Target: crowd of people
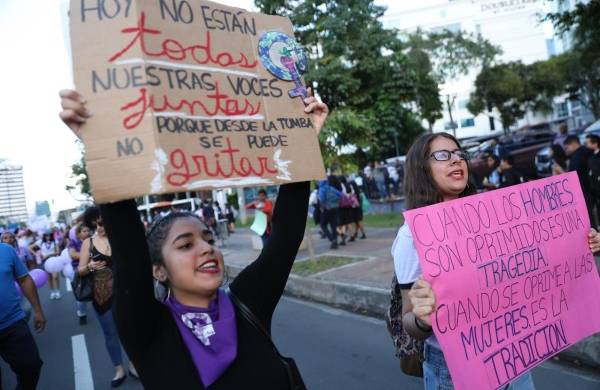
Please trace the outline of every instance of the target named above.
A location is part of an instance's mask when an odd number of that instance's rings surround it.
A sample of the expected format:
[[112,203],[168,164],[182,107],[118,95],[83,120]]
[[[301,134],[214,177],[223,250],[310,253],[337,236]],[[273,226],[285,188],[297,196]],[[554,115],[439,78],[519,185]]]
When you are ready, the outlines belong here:
[[[111,381],[111,386],[116,387],[123,383],[127,374],[123,368],[122,349],[112,316],[113,277],[110,244],[106,236],[98,207],[88,207],[74,222],[72,226],[60,223],[48,230],[37,232],[27,229],[4,230],[1,234],[1,242],[13,248],[21,266],[29,272],[35,269],[47,272],[51,300],[57,300],[62,298],[60,291],[61,273],[47,271],[46,263],[51,259],[60,256],[67,256],[70,272],[63,271],[65,282],[71,284],[76,273],[81,277],[89,276],[92,280],[93,289],[89,299],[79,300],[75,297],[76,304],[74,309],[79,325],[87,325],[88,302],[91,302],[102,330],[107,350],[115,368],[115,374]],[[27,368],[23,375],[32,378],[39,378],[36,354],[31,354],[30,358],[22,357],[26,360],[21,364]],[[24,299],[20,298],[19,307],[12,309],[23,313],[23,319],[27,322],[32,306],[34,309],[40,302],[31,302],[31,308]],[[130,376],[138,377],[134,367],[130,362],[129,371]],[[27,381],[28,385],[21,388],[36,388],[31,381]],[[18,280],[23,276],[18,273],[13,276]],[[20,386],[23,383],[17,371]],[[21,270],[20,266],[15,269]]]
[[396,159],[393,163],[387,163],[383,161],[379,162],[375,161],[368,164],[354,179],[359,187],[362,189],[367,199],[389,200],[402,195],[402,183],[404,176],[404,167],[400,159]]
[[[551,167],[552,175],[557,175],[567,172],[576,172],[578,176],[585,198],[592,226],[600,227],[600,136],[593,134],[587,134],[584,138],[584,144],[580,142],[580,137],[574,134],[568,134],[566,125],[561,127],[561,131],[556,136],[551,145]],[[492,190],[498,188],[502,188],[524,182],[525,178],[514,166],[513,156],[496,141],[486,153],[485,159],[490,172],[483,180],[483,190]]]
[[[293,360],[282,356],[270,337],[271,318],[283,292],[304,233],[309,205],[313,217],[333,249],[366,236],[362,222],[369,197],[387,199],[402,186],[407,210],[475,194],[478,189],[469,184],[468,156],[454,137],[446,133],[427,133],[418,138],[410,148],[406,157],[405,174],[400,175],[401,164],[395,165],[397,178],[384,165],[376,163],[358,177],[330,174],[311,194],[309,182],[281,185],[276,203],[269,200],[265,191],[260,191],[256,200],[247,206],[267,215],[261,254],[229,284],[222,253],[214,244],[215,223],[222,218],[231,224],[231,217],[214,202],[204,202],[198,214],[173,211],[157,217],[148,225],[144,225],[133,199],[87,208],[73,226],[57,226],[49,231],[36,233],[29,230],[3,231],[0,250],[0,291],[4,292],[0,310],[0,352],[17,375],[18,388],[35,389],[43,364],[21,308],[21,294],[30,302],[36,330],[43,331],[45,320],[34,282],[28,271],[43,268],[55,257],[65,253],[74,272],[69,277],[79,295],[74,312],[82,326],[86,325],[90,301],[102,330],[108,354],[116,370],[110,386],[120,386],[128,374],[140,379],[145,388],[152,389],[305,389],[302,377]],[[424,340],[423,361],[419,361],[426,389],[452,388],[451,377],[438,341],[432,332],[431,315],[436,311],[436,297],[430,284],[422,279],[418,256],[409,227],[405,224],[400,229],[391,249],[402,310],[398,314],[402,331],[416,339]],[[594,193],[590,161],[598,157],[598,138],[586,138],[587,149],[570,136],[560,144],[568,160],[565,164],[556,153],[556,173],[566,170],[577,172],[585,192]],[[495,169],[486,182],[488,190],[521,182],[509,154],[496,147],[490,151],[489,162]],[[63,91],[61,119],[76,133],[89,116],[84,100],[76,91]],[[303,101],[317,131],[321,129],[328,114],[327,106],[310,96]],[[509,384],[508,390],[534,389],[530,374],[526,373]],[[50,300],[62,299],[58,287],[61,275],[49,270]],[[592,252],[600,251],[600,234],[591,228],[588,238]],[[85,283],[93,287],[85,299],[79,288]],[[131,360],[126,371],[123,348]]]
[[364,210],[369,208],[368,200],[356,181],[343,175],[332,175],[325,180],[318,182],[309,199],[309,205],[315,224],[319,226],[321,237],[330,240],[330,249],[338,249],[339,245],[345,246],[347,242],[354,242],[357,238],[366,239],[363,221]]

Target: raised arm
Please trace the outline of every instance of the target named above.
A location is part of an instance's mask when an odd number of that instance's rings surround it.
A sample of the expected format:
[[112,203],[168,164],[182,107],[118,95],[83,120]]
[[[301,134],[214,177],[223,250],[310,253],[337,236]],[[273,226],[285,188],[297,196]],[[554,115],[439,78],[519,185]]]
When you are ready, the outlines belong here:
[[159,319],[166,314],[166,310],[159,302],[154,299],[150,258],[144,228],[139,216],[134,199],[99,206],[111,248],[112,254],[114,278],[113,299],[114,304],[113,311],[120,338],[123,343],[128,354],[134,361],[142,357],[149,340],[159,331]]
[[304,234],[307,215],[309,190],[309,182],[281,185],[273,215],[271,235],[257,260],[245,268],[231,284],[230,288],[252,311],[266,326],[270,327],[270,321],[275,308],[282,294],[294,261]]

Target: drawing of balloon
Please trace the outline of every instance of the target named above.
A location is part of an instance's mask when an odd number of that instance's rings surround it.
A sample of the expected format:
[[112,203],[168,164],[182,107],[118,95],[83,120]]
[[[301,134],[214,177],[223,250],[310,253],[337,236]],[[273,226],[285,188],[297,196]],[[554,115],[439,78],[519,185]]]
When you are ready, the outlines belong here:
[[294,81],[294,88],[288,91],[289,96],[293,98],[298,96],[307,97],[307,90],[302,84],[301,75],[306,72],[308,65],[307,58],[303,50],[293,37],[290,37],[280,32],[271,31],[263,34],[260,39],[258,45],[259,58],[265,68],[276,77],[282,80],[290,81]]

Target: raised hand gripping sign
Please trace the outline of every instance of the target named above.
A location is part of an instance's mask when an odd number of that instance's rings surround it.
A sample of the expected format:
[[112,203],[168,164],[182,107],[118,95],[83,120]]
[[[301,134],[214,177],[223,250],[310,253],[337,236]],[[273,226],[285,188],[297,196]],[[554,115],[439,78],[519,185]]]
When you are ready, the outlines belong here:
[[290,19],[254,13],[203,0],[71,0],[70,25],[76,89],[88,100],[87,107],[93,114],[81,134],[86,148],[86,161],[94,196],[97,202],[113,201],[145,194],[184,191],[207,188],[277,184],[323,178],[325,174],[317,138],[310,116],[304,113],[303,97],[308,95],[300,77],[307,70],[307,57],[295,40]]
[[569,173],[409,211],[403,213],[412,233],[425,280],[430,282],[436,295],[436,311],[432,316],[433,330],[441,346],[456,390],[497,389],[583,338],[600,331],[600,279],[594,258],[588,247],[589,218],[577,175]]

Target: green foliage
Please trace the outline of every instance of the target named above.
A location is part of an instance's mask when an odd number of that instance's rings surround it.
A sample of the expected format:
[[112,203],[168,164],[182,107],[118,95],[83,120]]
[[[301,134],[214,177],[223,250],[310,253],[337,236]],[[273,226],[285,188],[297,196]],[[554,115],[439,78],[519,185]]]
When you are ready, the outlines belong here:
[[366,258],[360,257],[338,256],[332,256],[325,255],[316,257],[314,260],[297,261],[293,264],[292,273],[301,276],[309,276],[332,269],[356,262],[366,260]]
[[80,141],[77,142],[82,152],[81,159],[76,163],[71,166],[72,172],[71,178],[76,179],[75,186],[69,185],[65,186],[66,190],[70,192],[77,191],[84,195],[88,197],[92,197],[90,184],[88,175],[83,151],[83,147]]
[[475,84],[476,89],[471,95],[470,101],[467,107],[475,116],[494,107],[500,114],[500,120],[506,132],[517,120],[523,117],[528,110],[546,113],[552,111],[552,99],[560,93],[563,87],[563,77],[561,67],[561,59],[557,57],[550,60],[537,62],[530,65],[525,65],[520,62],[511,62],[484,68],[477,77]]
[[374,0],[254,0],[261,12],[289,17],[293,22],[297,38],[310,54],[311,60],[305,79],[328,105],[332,113],[321,136],[322,149],[328,163],[339,160],[336,156],[349,145],[357,147],[354,157],[361,167],[366,161],[378,160],[406,151],[413,139],[425,130],[421,124],[423,119],[428,122],[430,129],[435,121],[442,117],[443,106],[440,97],[438,84],[467,72],[473,66],[486,66],[491,64],[500,50],[479,36],[458,32],[445,32],[425,34],[421,31],[404,38],[399,36],[398,31],[384,29],[378,19],[384,14],[385,8],[374,4]]
[[410,48],[415,51],[422,51],[426,53],[432,61],[435,75],[440,83],[465,75],[474,68],[491,66],[494,62],[496,57],[502,52],[500,47],[492,44],[481,36],[460,31],[453,31],[445,30],[441,32],[430,33],[426,33],[421,30],[416,30],[418,31],[407,36],[407,42]]
[[600,54],[595,59],[588,53],[577,51],[572,51],[561,55],[563,76],[565,84],[564,91],[569,94],[571,99],[577,100],[584,106],[590,110],[596,118],[600,118]]
[[[600,118],[600,22],[600,0],[592,0],[588,2],[578,2],[572,11],[561,11],[547,15],[545,20],[551,21],[559,33],[571,39],[573,46],[571,51],[561,56],[561,62],[566,92],[570,94],[571,98],[577,100],[594,114],[596,118]],[[559,3],[568,4],[563,0],[558,0]]]
[[[359,160],[388,157],[382,154],[394,150],[395,139],[410,140],[423,131],[419,118],[430,120],[439,116],[441,105],[436,105],[432,98],[439,95],[437,84],[431,72],[431,67],[415,67],[415,60],[404,52],[404,47],[395,30],[385,30],[378,20],[386,8],[374,5],[373,0],[310,0],[302,1],[256,0],[256,5],[264,12],[288,16],[294,24],[297,38],[310,54],[311,58],[308,72],[304,76],[306,81],[328,105],[332,113],[321,135],[321,141],[326,161],[330,163],[339,160],[339,154],[350,146],[356,147]],[[400,137],[394,137],[394,133],[401,133]],[[410,111],[419,111],[415,115]]]
[[366,228],[390,228],[397,229],[404,223],[404,219],[402,213],[396,212],[397,213],[374,214],[365,214],[363,222]]

